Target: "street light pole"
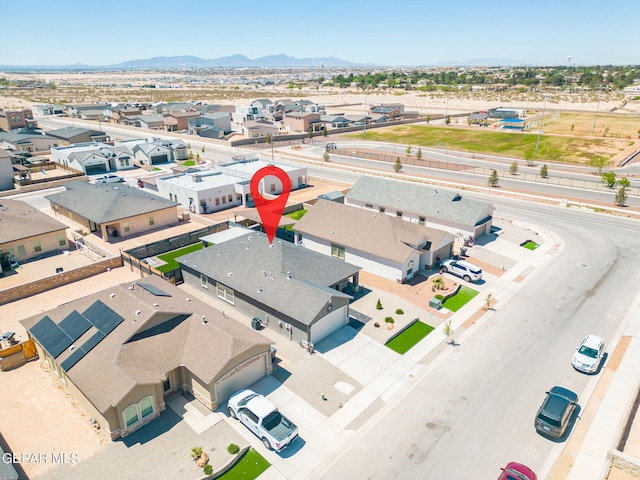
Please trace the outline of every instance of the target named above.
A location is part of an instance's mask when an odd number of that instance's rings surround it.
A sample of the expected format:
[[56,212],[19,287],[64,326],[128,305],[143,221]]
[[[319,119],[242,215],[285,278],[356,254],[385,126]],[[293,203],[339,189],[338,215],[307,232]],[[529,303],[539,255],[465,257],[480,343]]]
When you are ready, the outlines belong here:
[[596,111],[592,128],[592,132],[591,135],[594,136],[594,135],[596,124],[599,108],[600,101],[600,97],[598,97],[598,102]]
[[534,157],[534,161],[536,161],[538,152],[539,144],[542,128],[543,123],[545,115],[546,107],[546,102],[547,98],[548,97],[544,96],[543,111],[542,118],[540,124],[535,147]]
[[367,115],[367,97],[366,88],[365,86],[364,95],[364,112],[363,131],[363,139],[366,140],[366,135]]

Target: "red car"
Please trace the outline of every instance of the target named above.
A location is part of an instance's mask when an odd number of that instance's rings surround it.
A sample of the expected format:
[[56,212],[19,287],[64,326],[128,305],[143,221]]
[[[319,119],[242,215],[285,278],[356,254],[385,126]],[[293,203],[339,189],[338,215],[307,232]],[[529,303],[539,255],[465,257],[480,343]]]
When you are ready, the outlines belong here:
[[537,480],[537,476],[531,469],[524,465],[516,462],[510,462],[505,467],[500,469],[503,471],[498,480]]

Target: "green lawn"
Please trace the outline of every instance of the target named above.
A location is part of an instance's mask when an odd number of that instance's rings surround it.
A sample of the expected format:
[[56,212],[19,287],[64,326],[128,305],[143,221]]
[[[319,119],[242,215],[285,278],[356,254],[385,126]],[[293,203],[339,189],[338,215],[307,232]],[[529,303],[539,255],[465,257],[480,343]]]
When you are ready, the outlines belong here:
[[256,478],[270,467],[270,463],[256,451],[250,448],[240,461],[226,473],[218,478],[222,480],[252,480]]
[[[295,220],[299,220],[300,219],[307,213],[307,209],[299,209],[301,210],[294,211],[287,214],[284,216],[291,218]],[[290,225],[285,227],[284,226],[285,230],[292,231],[293,231],[293,226]]]
[[456,312],[477,295],[479,292],[465,286],[461,286],[457,293],[453,296],[445,300],[442,307],[454,312]]
[[195,166],[196,164],[194,160],[188,160],[183,163],[183,166]]
[[[418,147],[438,147],[481,154],[493,154],[522,158],[526,158],[526,153],[534,151],[538,135],[521,132],[503,132],[484,129],[473,130],[414,125],[400,126],[368,131],[366,139],[411,145],[414,156]],[[620,151],[627,146],[628,142],[610,138],[580,138],[565,136],[541,135],[538,150],[538,162],[545,160],[572,163],[586,164],[589,159],[601,155],[608,158],[612,156],[611,150]],[[359,138],[359,134],[350,134],[345,137]]]
[[527,242],[521,245],[522,246],[527,249],[532,250],[533,250],[537,249],[539,245],[536,243],[532,241],[527,241]]
[[404,330],[398,335],[385,344],[386,346],[400,354],[404,354],[430,333],[435,328],[420,321],[417,321],[409,327]]
[[158,255],[158,258],[168,263],[165,264],[156,268],[163,273],[171,271],[179,268],[179,264],[175,261],[175,257],[176,258],[201,249],[203,248],[203,244],[201,242],[176,250],[160,255]]

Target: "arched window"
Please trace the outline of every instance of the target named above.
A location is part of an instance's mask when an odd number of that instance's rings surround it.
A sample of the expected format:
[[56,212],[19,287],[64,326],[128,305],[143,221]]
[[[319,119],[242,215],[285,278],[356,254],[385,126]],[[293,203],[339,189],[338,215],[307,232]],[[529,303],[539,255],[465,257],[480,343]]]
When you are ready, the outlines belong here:
[[126,427],[130,427],[139,421],[138,410],[137,406],[138,405],[134,404],[129,406],[124,410],[123,414],[125,422]]
[[142,399],[139,403],[140,410],[141,414],[141,416],[143,419],[145,418],[154,412],[153,398],[154,397],[150,395]]

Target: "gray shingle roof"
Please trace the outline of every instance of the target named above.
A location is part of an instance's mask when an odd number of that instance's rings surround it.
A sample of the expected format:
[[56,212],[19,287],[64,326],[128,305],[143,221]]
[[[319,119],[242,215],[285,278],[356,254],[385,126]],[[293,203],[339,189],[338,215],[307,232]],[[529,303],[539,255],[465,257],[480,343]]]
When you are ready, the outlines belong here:
[[[266,305],[308,326],[334,297],[350,297],[329,287],[357,273],[361,268],[343,261],[328,257],[281,240],[274,239],[273,247],[270,247],[266,235],[255,232],[179,257],[178,262]],[[291,278],[286,278],[289,271]]]
[[[102,414],[119,402],[138,384],[162,382],[164,374],[182,365],[203,381],[209,383],[226,373],[235,357],[257,346],[267,352],[271,343],[269,339],[239,323],[223,318],[221,312],[195,298],[189,300],[184,292],[155,276],[144,278],[144,283],[150,283],[167,292],[170,296],[156,296],[138,286],[130,291],[128,282],[62,305],[52,310],[21,321],[24,327],[28,330],[46,315],[57,324],[74,310],[83,312],[98,300],[125,319],[121,323],[77,363],[66,374]],[[95,326],[73,343],[81,347],[86,335],[93,335]],[[59,363],[68,354],[64,352],[56,359]],[[206,317],[207,323],[203,325],[202,314]]]
[[294,226],[295,231],[315,236],[333,243],[371,254],[379,258],[387,259],[399,263],[405,262],[417,248],[421,248],[428,240],[433,245],[439,245],[444,237],[449,236],[453,241],[453,236],[446,232],[414,223],[409,222],[378,212],[374,212],[329,201],[318,201]]
[[67,140],[77,136],[82,135],[86,133],[93,135],[101,135],[104,133],[102,132],[90,129],[77,127],[64,127],[59,129],[51,130],[47,131],[46,133],[51,136]]
[[37,209],[22,201],[6,199],[0,199],[0,245],[6,243],[57,231],[63,231],[67,229],[66,225],[41,212]]
[[83,182],[70,182],[65,185],[66,191],[46,196],[46,199],[98,224],[110,222],[154,212],[172,207],[176,207],[180,204],[136,188],[132,188],[124,184],[91,184]]
[[347,201],[353,200],[394,209],[406,213],[412,213],[416,216],[424,216],[431,219],[453,222],[465,226],[474,226],[479,224],[493,213],[494,207],[490,203],[466,198],[457,193],[440,188],[436,188],[422,184],[375,177],[363,176],[354,185],[347,195]]

